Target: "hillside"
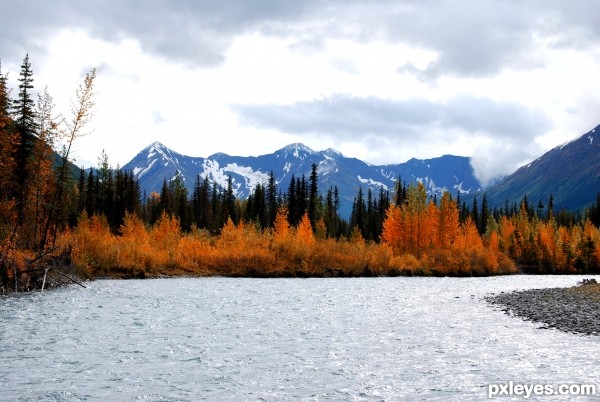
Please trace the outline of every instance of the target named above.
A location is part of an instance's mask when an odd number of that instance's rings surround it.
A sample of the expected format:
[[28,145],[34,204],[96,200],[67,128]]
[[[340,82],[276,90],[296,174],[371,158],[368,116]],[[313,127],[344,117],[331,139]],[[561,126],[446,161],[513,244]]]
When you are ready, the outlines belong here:
[[552,194],[555,209],[579,210],[586,207],[594,201],[600,189],[600,125],[582,136],[575,140],[553,149],[534,161],[520,168],[515,172],[500,181],[486,192],[490,206],[501,207],[507,199],[510,202],[519,202],[526,194],[528,201],[537,204],[540,199],[545,207]]

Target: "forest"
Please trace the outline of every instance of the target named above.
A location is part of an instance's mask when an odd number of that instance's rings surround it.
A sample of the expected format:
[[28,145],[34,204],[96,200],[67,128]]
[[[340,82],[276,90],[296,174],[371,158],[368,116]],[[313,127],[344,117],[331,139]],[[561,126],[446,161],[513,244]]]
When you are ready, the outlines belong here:
[[224,188],[199,175],[190,193],[176,171],[173,179],[164,181],[160,193],[143,194],[133,173],[112,167],[104,150],[95,168],[83,169],[72,165],[72,147],[78,138],[88,134],[94,110],[94,70],[87,74],[77,90],[68,115],[56,114],[48,89],[38,92],[35,99],[32,67],[27,55],[22,62],[17,93],[14,99],[0,65],[0,285],[5,291],[20,280],[35,284],[49,259],[61,256],[63,262],[73,265],[80,276],[91,278],[103,277],[136,278],[184,275],[213,275],[273,277],[415,275],[463,276],[523,273],[600,273],[600,196],[583,212],[554,211],[552,198],[531,203],[526,199],[506,202],[505,207],[490,209],[485,194],[468,204],[447,192],[440,197],[428,195],[422,183],[408,184],[398,181],[394,191],[357,188],[349,220],[339,215],[340,200],[335,186],[322,193],[318,187],[318,167],[313,164],[310,176],[293,177],[282,189],[271,171],[268,182],[258,185],[245,201],[234,197],[232,178]]

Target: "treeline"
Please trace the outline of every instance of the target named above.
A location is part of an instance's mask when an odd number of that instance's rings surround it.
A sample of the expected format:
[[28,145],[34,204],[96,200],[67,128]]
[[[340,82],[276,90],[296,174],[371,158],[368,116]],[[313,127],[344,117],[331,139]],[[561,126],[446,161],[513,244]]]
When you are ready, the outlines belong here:
[[[77,261],[97,274],[92,267],[100,267],[100,273],[114,272],[136,276],[176,273],[276,276],[287,275],[488,275],[521,271],[533,273],[600,273],[600,234],[596,223],[600,197],[583,216],[562,211],[555,214],[551,197],[545,208],[540,201],[535,207],[524,198],[521,203],[490,210],[484,194],[480,205],[475,197],[471,206],[445,192],[440,200],[428,195],[423,184],[408,185],[398,182],[392,200],[388,191],[380,189],[376,198],[369,189],[366,198],[360,188],[354,200],[350,220],[346,221],[339,216],[339,200],[337,188],[330,188],[324,197],[319,193],[317,168],[314,164],[309,179],[292,177],[285,193],[280,192],[272,172],[266,185],[258,185],[246,201],[235,198],[231,177],[225,189],[198,177],[190,196],[180,176],[164,182],[160,193],[143,196],[139,207],[121,208],[117,228],[106,213],[83,214],[75,230],[67,233],[71,243],[92,247],[95,252],[83,247]],[[142,238],[152,239],[136,253],[123,251]],[[164,237],[172,240],[169,250],[162,250]],[[137,187],[134,177],[121,172],[120,177],[130,177],[132,189]],[[224,238],[229,238],[226,250],[222,248]],[[92,242],[96,236],[104,242]],[[309,243],[311,250],[302,249]],[[342,254],[330,248],[344,250]]]
[[21,272],[27,272],[29,262],[38,260],[54,249],[70,252],[76,264],[89,275],[147,276],[184,274],[205,275],[309,276],[365,275],[484,275],[513,273],[519,270],[540,273],[584,273],[600,271],[600,193],[590,209],[581,214],[554,211],[551,197],[547,203],[530,204],[526,198],[519,203],[490,210],[484,194],[480,205],[476,197],[470,205],[446,192],[440,199],[429,196],[422,184],[407,185],[399,180],[392,198],[387,188],[377,191],[358,189],[348,221],[341,217],[338,188],[331,187],[323,194],[318,189],[318,165],[312,164],[310,176],[292,177],[286,187],[282,189],[271,171],[267,182],[257,185],[246,201],[236,198],[232,177],[223,188],[206,177],[197,177],[190,192],[177,171],[172,179],[164,181],[160,192],[141,195],[139,183],[133,174],[110,166],[107,155],[103,151],[96,169],[80,169],[78,178],[72,175],[71,145],[84,131],[92,112],[94,71],[88,74],[76,94],[72,117],[55,117],[53,101],[46,89],[33,101],[33,79],[29,58],[25,57],[21,69],[17,97],[11,99],[6,76],[0,71],[0,285],[4,286]]
[[147,225],[153,226],[164,213],[177,218],[183,233],[195,229],[204,229],[217,236],[230,218],[235,225],[242,222],[255,224],[262,229],[273,228],[277,213],[282,207],[286,207],[288,224],[296,227],[306,213],[313,227],[321,220],[327,236],[337,238],[350,236],[351,228],[358,227],[365,240],[379,241],[383,221],[390,202],[390,192],[381,188],[375,197],[370,188],[365,198],[362,188],[357,191],[349,221],[340,216],[340,201],[337,186],[331,186],[324,195],[319,192],[317,165],[312,164],[310,178],[292,176],[285,192],[281,190],[272,171],[266,183],[258,183],[246,200],[236,198],[233,179],[229,177],[225,186],[221,186],[205,177],[197,176],[191,192],[186,186],[181,175],[176,171],[172,179],[163,181],[160,191],[141,195],[139,183],[132,173],[110,167],[107,156],[103,152],[97,169],[81,170],[77,188],[77,201],[76,216],[84,211],[90,216],[100,214],[106,216],[110,228],[116,235],[127,213],[135,213]]

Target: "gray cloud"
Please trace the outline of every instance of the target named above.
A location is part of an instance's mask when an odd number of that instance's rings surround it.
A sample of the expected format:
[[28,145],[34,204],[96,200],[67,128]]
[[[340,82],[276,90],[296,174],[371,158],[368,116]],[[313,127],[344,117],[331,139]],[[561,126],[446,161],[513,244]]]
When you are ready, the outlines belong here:
[[[310,102],[300,102],[290,105],[267,104],[263,105],[233,105],[242,124],[261,129],[274,129],[285,133],[306,136],[329,137],[337,143],[348,142],[361,142],[368,138],[377,138],[377,142],[369,144],[375,151],[383,155],[393,147],[413,149],[430,147],[436,149],[455,142],[457,135],[485,144],[481,146],[473,156],[475,169],[481,181],[488,182],[496,177],[510,172],[521,163],[528,160],[540,150],[531,148],[534,139],[548,130],[550,126],[549,119],[540,111],[528,109],[519,104],[465,96],[451,98],[445,102],[435,102],[420,98],[398,101],[372,97],[358,98],[342,95],[338,95]],[[387,159],[387,163],[398,162]],[[378,143],[382,148],[375,150]]]
[[315,133],[341,135],[351,140],[354,136],[362,137],[367,134],[392,135],[402,132],[414,132],[419,135],[424,127],[434,127],[447,130],[458,129],[468,133],[486,133],[508,139],[512,139],[540,134],[549,128],[548,120],[541,112],[528,109],[516,103],[495,101],[491,99],[466,96],[455,97],[443,103],[420,98],[399,101],[382,99],[375,97],[360,98],[343,95],[336,95],[311,102],[298,102],[292,105],[267,104],[263,105],[233,105],[234,110],[239,114],[242,123],[260,128],[271,128],[290,133],[299,134]]
[[196,66],[213,66],[222,62],[226,50],[234,36],[250,31],[259,31],[266,35],[291,36],[298,39],[298,46],[309,45],[316,50],[325,38],[349,38],[366,42],[376,39],[413,44],[438,52],[439,58],[424,71],[429,78],[447,74],[465,76],[493,75],[505,67],[528,68],[542,62],[535,57],[540,38],[552,38],[555,46],[594,46],[600,36],[600,13],[594,12],[599,6],[592,0],[575,0],[567,3],[559,0],[531,0],[526,2],[461,0],[387,1],[349,1],[335,0],[327,2],[316,0],[299,1],[239,0],[172,1],[160,0],[140,2],[133,0],[114,2],[67,0],[56,2],[34,1],[6,2],[3,6],[4,21],[0,26],[0,47],[3,58],[21,58],[25,52],[43,51],[43,43],[54,30],[68,26],[86,29],[94,36],[113,42],[128,37],[138,39],[143,49],[168,59]]

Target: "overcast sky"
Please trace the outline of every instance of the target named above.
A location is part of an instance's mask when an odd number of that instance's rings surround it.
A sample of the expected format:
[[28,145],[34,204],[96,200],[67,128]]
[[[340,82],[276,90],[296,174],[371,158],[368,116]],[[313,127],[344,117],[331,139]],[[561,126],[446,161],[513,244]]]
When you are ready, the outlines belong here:
[[93,133],[77,142],[77,164],[95,165],[103,148],[113,165],[123,165],[152,141],[160,141],[176,151],[190,156],[208,156],[217,152],[246,156],[270,153],[290,143],[301,142],[316,150],[332,147],[347,155],[375,164],[403,162],[411,158],[429,158],[449,154],[471,156],[476,174],[485,182],[512,171],[558,145],[578,137],[600,123],[600,3],[593,0],[433,0],[411,1],[361,0],[326,1],[322,0],[241,0],[175,1],[1,0],[0,53],[3,73],[9,72],[9,84],[16,86],[21,60],[29,52],[37,90],[47,85],[59,111],[66,112],[83,75],[93,67],[97,68],[97,105]]

